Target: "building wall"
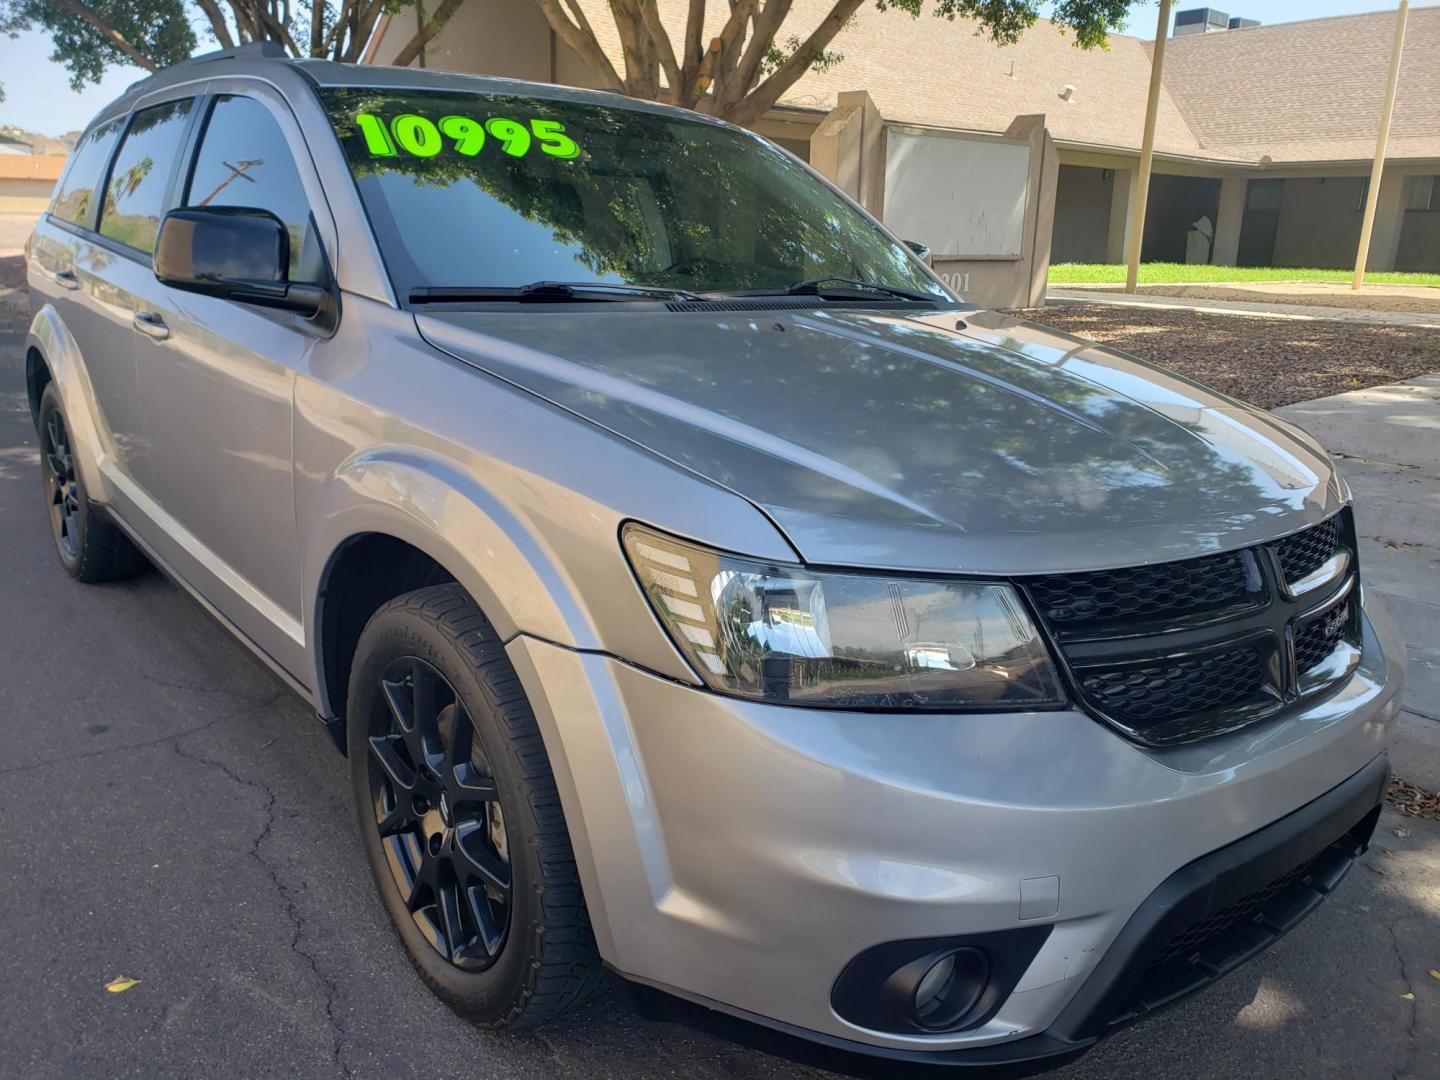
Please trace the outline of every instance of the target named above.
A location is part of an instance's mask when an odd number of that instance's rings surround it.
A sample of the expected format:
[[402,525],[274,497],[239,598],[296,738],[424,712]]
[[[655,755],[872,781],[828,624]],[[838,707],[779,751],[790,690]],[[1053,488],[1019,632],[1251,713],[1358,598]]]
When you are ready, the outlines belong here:
[[49,203],[54,181],[49,179],[21,179],[0,177],[0,213],[37,213],[46,209]]
[[1052,262],[1102,263],[1106,261],[1109,242],[1110,215],[1115,174],[1114,170],[1061,164],[1059,174],[1051,257]]
[[[538,6],[497,0],[466,0],[455,12],[448,24],[426,48],[423,63],[415,66],[545,82],[553,81],[551,32]],[[389,64],[417,30],[417,10],[406,9],[394,15],[374,56],[374,63]],[[440,0],[421,0],[427,10],[435,10]]]
[[1362,222],[1362,199],[1366,181],[1360,177],[1292,178],[1285,181],[1280,207],[1272,264],[1277,266],[1343,269],[1354,266]]

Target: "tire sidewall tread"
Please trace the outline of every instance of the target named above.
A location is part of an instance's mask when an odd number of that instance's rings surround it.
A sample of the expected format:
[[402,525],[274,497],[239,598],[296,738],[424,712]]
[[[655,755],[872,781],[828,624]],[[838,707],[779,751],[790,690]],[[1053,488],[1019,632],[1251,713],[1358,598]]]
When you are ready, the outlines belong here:
[[[458,584],[448,583],[411,592],[382,606],[368,622],[357,646],[347,701],[352,786],[366,854],[394,928],[415,967],[432,990],[456,1012],[489,1028],[521,1028],[539,1024],[594,994],[602,974],[555,782],[534,715],[503,645],[485,616]],[[431,663],[452,685],[471,718],[501,791],[511,863],[512,901],[507,941],[494,966],[480,973],[461,972],[440,957],[419,932],[391,881],[371,811],[368,738],[375,686],[390,661],[411,654]]]

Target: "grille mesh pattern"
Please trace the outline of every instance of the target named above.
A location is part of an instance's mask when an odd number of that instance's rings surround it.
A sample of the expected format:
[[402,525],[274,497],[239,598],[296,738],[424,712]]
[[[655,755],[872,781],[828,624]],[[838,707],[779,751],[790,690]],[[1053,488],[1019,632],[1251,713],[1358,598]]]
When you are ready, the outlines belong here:
[[1295,635],[1295,653],[1297,670],[1303,673],[1311,669],[1331,655],[1345,638],[1351,617],[1351,609],[1348,601],[1303,626]]
[[1203,613],[1247,600],[1247,574],[1243,555],[1232,553],[1178,562],[1117,570],[1039,577],[1027,580],[1032,594],[1053,626],[1062,630],[1123,620],[1142,620],[1175,612]]
[[1275,547],[1286,581],[1294,583],[1317,569],[1338,550],[1340,539],[1338,517],[1332,517],[1326,521],[1276,543]]
[[1096,706],[1118,721],[1142,726],[1239,705],[1255,698],[1262,690],[1266,677],[1264,657],[1254,648],[1249,646],[1199,657],[1163,662],[1152,666],[1092,672],[1082,678],[1084,692]]

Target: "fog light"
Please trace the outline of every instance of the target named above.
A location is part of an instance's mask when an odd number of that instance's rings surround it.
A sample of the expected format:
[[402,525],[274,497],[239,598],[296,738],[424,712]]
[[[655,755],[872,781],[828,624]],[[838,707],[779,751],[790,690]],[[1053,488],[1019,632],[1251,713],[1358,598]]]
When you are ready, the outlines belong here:
[[952,952],[930,967],[923,977],[915,992],[915,1009],[917,1016],[923,1019],[938,1006],[942,999],[942,991],[947,989],[953,977],[955,965],[955,956]]
[[940,1030],[951,1027],[975,1007],[988,981],[989,966],[984,954],[976,949],[966,948],[952,951],[934,960],[917,983],[913,998],[914,1021],[917,1025],[928,1030]]

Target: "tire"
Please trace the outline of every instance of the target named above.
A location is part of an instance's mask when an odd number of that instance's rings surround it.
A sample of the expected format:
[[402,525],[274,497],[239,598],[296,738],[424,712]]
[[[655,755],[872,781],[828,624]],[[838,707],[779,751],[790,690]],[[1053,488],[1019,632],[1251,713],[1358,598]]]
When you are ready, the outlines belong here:
[[51,381],[43,391],[38,416],[43,487],[52,535],[62,566],[77,581],[88,584],[123,580],[136,576],[148,566],[147,560],[118,527],[88,500],[83,481],[75,467],[73,447],[56,385]]
[[483,1027],[519,1029],[541,1023],[594,996],[603,976],[552,771],[533,714],[501,643],[487,619],[458,584],[422,588],[385,604],[371,618],[358,641],[347,698],[347,732],[353,792],[365,851],[381,900],[411,961],[435,994],[460,1015]]

